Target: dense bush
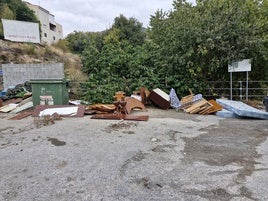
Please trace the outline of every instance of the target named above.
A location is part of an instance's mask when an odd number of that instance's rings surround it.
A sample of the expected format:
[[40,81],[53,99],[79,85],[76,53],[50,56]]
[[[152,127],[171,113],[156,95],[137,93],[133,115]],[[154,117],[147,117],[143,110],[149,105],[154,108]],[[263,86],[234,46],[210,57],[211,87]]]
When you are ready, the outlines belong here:
[[268,0],[197,0],[195,7],[184,0],[175,0],[173,3],[174,7],[172,11],[165,13],[160,10],[151,17],[150,26],[147,30],[142,28],[142,24],[132,18],[128,19],[121,15],[115,19],[112,27],[104,32],[96,33],[73,33],[67,37],[70,46],[73,51],[83,56],[83,70],[88,76],[88,81],[82,85],[83,97],[90,102],[110,102],[114,93],[120,89],[129,94],[140,87],[146,87],[150,89],[157,87],[164,89],[167,93],[171,87],[175,88],[180,95],[187,95],[189,89],[196,93],[201,92],[207,87],[207,82],[212,80],[223,81],[229,81],[228,64],[236,60],[252,59],[252,71],[250,75],[250,80],[268,80],[268,33],[267,29],[268,25]]

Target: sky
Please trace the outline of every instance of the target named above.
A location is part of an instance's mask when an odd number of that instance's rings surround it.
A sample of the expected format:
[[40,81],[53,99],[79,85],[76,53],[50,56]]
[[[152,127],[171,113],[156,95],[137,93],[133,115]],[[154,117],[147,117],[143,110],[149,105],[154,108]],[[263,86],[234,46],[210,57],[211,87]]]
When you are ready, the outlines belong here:
[[[173,8],[172,4],[173,0],[24,0],[32,4],[38,5],[44,8],[48,11],[55,16],[55,21],[63,26],[63,32],[64,36],[66,36],[74,31],[90,32],[94,32],[101,31],[108,29],[112,26],[115,18],[122,14],[128,18],[133,17],[143,24],[143,27],[149,27],[150,16],[155,14],[156,11],[161,9],[164,11],[169,11]],[[196,0],[188,0],[188,2],[194,3]]]

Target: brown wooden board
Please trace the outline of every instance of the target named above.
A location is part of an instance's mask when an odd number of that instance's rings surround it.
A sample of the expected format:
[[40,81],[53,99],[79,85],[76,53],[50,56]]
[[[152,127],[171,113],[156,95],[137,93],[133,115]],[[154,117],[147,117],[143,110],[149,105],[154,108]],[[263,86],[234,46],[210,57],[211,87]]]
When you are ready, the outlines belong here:
[[19,103],[24,100],[21,98],[12,98],[14,99],[10,99],[3,102],[3,105],[8,105],[12,103]]
[[31,111],[24,111],[26,112],[19,113],[19,114],[14,116],[8,119],[11,120],[20,120],[27,117],[32,115],[33,112]]
[[119,120],[123,119],[123,116],[125,115],[121,114],[96,114],[92,116],[91,119],[100,119],[115,120]]
[[115,120],[125,120],[142,121],[147,121],[149,117],[145,115],[132,115],[116,114],[96,114],[91,117],[91,119],[98,119]]
[[136,115],[138,116],[134,115],[126,115],[124,118],[124,120],[128,120],[139,121],[148,121],[149,117],[150,116],[144,115]]
[[214,113],[223,109],[223,107],[214,100],[213,99],[208,101],[212,106],[213,104],[213,106],[209,111],[208,110],[206,114],[209,114]]

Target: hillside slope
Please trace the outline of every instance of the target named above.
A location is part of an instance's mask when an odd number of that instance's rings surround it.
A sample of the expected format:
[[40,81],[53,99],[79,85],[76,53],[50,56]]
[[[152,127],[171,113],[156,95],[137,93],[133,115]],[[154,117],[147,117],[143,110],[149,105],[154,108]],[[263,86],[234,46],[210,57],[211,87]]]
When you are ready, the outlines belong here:
[[[82,66],[80,57],[60,48],[56,46],[43,46],[38,44],[10,42],[11,41],[0,40],[0,70],[1,68],[1,64],[6,64],[10,63],[19,64],[23,64],[46,63],[64,63],[64,69],[66,78],[72,82],[76,82],[78,83],[84,81],[86,77],[81,70],[81,66]],[[3,88],[2,78],[0,75],[0,90],[4,89]]]
[[66,78],[72,81],[77,81],[79,82],[84,80],[85,76],[81,70],[81,66],[82,66],[80,57],[69,52],[63,50],[55,46],[43,46],[38,44],[22,43],[12,42],[8,41],[0,40],[0,64],[12,63],[16,64],[39,63],[64,63],[65,71]]

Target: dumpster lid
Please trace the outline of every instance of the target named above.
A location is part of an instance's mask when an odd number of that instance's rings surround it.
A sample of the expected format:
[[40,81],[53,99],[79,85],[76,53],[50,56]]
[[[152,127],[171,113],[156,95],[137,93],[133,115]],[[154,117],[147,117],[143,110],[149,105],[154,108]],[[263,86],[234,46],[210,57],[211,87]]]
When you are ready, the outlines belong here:
[[30,84],[41,83],[64,83],[69,82],[67,80],[63,79],[32,79],[28,82],[30,82]]

